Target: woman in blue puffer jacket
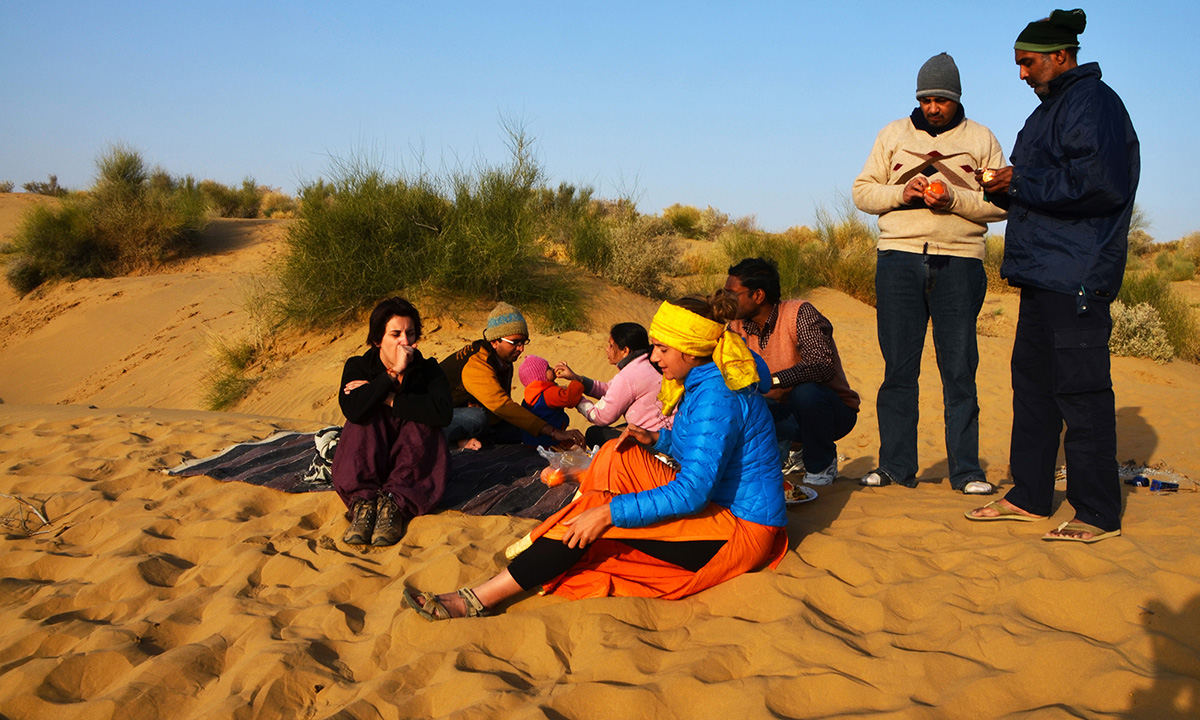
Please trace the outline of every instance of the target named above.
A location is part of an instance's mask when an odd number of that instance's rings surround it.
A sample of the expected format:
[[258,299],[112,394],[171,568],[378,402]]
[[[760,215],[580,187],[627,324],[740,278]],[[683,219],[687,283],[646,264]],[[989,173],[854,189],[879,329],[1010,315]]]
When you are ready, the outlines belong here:
[[661,306],[650,328],[653,363],[663,371],[660,395],[665,413],[677,408],[673,429],[654,432],[630,425],[621,438],[604,445],[580,480],[580,496],[515,546],[517,553],[509,567],[481,585],[441,595],[405,589],[405,600],[428,620],[483,615],[519,592],[541,586],[548,592],[570,598],[618,595],[679,599],[754,569],[776,565],[787,550],[783,489],[772,419],[760,392],[765,366],[725,324],[736,312],[736,297],[722,289],[710,298],[688,297]]

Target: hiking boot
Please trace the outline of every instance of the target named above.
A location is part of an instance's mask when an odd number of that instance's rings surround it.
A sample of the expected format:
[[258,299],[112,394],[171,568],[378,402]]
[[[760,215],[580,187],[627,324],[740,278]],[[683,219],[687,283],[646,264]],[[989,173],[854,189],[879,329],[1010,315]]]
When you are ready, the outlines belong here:
[[385,494],[378,497],[376,508],[376,519],[371,542],[372,546],[390,546],[396,544],[401,538],[405,532],[406,519],[396,503],[390,496]]
[[376,503],[374,499],[359,499],[354,502],[350,512],[351,517],[350,526],[343,537],[343,542],[354,545],[364,545],[370,542],[376,522]]

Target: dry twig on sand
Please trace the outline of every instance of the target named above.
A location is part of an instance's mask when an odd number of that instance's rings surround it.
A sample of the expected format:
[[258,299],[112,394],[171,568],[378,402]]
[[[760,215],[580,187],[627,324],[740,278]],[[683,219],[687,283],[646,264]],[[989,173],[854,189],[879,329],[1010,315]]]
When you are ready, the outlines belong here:
[[[16,510],[0,517],[0,526],[7,528],[14,534],[30,537],[48,532],[51,524],[45,511],[45,502],[40,502],[40,508],[27,499],[1,492],[0,496],[14,500],[17,504]],[[42,523],[36,527],[29,527],[34,516]]]

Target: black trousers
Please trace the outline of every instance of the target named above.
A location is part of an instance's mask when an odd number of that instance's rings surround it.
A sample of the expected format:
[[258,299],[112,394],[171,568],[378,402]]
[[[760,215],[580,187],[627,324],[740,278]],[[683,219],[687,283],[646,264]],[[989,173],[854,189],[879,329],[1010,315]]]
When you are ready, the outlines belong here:
[[1112,328],[1108,302],[1089,301],[1086,312],[1078,314],[1075,296],[1040,289],[1022,288],[1018,321],[1011,363],[1013,398],[1013,422],[1010,452],[1010,471],[1015,487],[1006,494],[1007,501],[1031,513],[1049,516],[1052,511],[1055,466],[1064,422],[1067,430],[1062,440],[1067,467],[1067,498],[1079,520],[1108,531],[1120,528],[1121,497],[1116,456],[1115,396],[1112,389],[1108,340]]
[[[560,540],[541,537],[511,562],[508,569],[513,578],[524,591],[544,584],[565,573],[582,558],[587,548],[570,548]],[[694,572],[705,566],[726,542],[721,540],[673,541],[634,539],[623,539],[618,541],[653,557]]]

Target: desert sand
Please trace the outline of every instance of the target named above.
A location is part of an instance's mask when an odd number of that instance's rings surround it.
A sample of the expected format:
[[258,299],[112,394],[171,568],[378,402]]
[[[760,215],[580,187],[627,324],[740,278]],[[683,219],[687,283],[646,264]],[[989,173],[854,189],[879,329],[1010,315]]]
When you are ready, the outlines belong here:
[[[1196,718],[1200,714],[1200,499],[1191,477],[1200,477],[1200,366],[1114,358],[1120,457],[1182,478],[1184,492],[1163,495],[1125,486],[1124,536],[1093,545],[1042,542],[1039,536],[1072,515],[1066,502],[1044,523],[971,523],[962,514],[980,502],[949,489],[942,437],[940,389],[931,343],[924,358],[920,432],[923,468],[920,487],[860,488],[854,480],[875,466],[878,439],[873,400],[883,373],[871,308],[832,290],[816,290],[809,298],[832,320],[849,379],[865,400],[856,429],[840,443],[841,479],[789,513],[791,550],[776,571],[755,572],[685,600],[519,598],[496,617],[429,624],[400,600],[404,583],[445,591],[483,579],[502,567],[502,549],[533,521],[443,512],[416,519],[398,547],[362,551],[342,544],[343,508],[332,492],[295,495],[202,477],[166,477],[165,468],[280,429],[313,430],[340,421],[334,394],[343,358],[361,351],[365,330],[357,326],[285,335],[274,348],[286,360],[266,369],[251,395],[229,414],[202,411],[202,382],[213,337],[235,338],[256,331],[242,297],[281,252],[287,221],[217,221],[199,254],[152,275],[59,283],[22,298],[0,288],[0,492],[44,505],[51,524],[30,537],[10,528],[0,554],[0,717],[13,719],[128,718],[832,718]],[[980,338],[981,450],[990,479],[1005,485],[1011,416],[1008,369],[1017,296],[1003,293],[988,298],[989,335]],[[603,379],[612,373],[601,352],[607,326],[619,320],[648,321],[657,303],[596,283],[589,283],[590,328],[552,336],[535,325],[529,352]],[[476,336],[488,307],[422,308],[428,319],[423,351],[439,358]],[[38,198],[0,194],[0,243],[9,237],[21,211]],[[15,521],[22,505],[0,496],[0,513]]]

